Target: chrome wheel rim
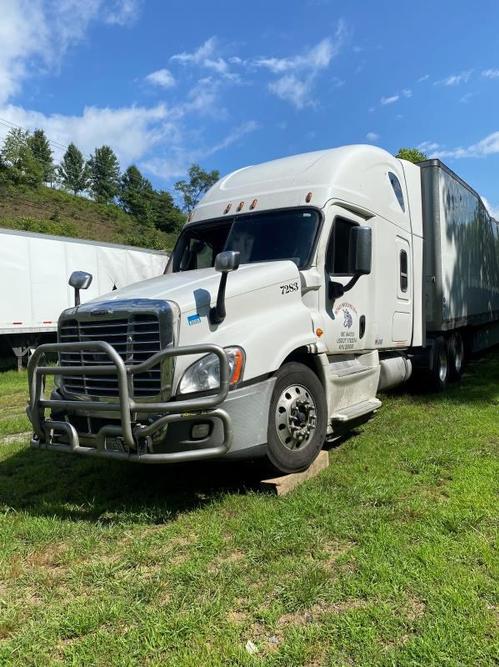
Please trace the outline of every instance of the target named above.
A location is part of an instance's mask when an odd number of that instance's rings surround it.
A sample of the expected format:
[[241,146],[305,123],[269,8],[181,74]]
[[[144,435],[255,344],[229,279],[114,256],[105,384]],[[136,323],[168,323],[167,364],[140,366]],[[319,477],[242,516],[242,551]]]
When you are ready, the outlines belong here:
[[439,378],[442,383],[446,381],[448,369],[448,363],[446,351],[442,349],[439,354]]
[[278,437],[282,445],[288,449],[295,450],[304,448],[312,439],[316,429],[317,419],[316,405],[308,389],[302,385],[294,384],[284,389],[279,398],[276,405],[275,424]]

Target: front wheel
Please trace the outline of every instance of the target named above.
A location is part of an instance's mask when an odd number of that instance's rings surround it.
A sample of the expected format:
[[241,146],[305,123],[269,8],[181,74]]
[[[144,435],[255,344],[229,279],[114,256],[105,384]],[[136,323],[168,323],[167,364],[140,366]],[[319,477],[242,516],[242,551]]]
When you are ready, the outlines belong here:
[[268,425],[268,457],[273,466],[281,473],[299,472],[309,467],[321,450],[325,440],[327,423],[327,405],[323,386],[313,371],[301,363],[291,362],[282,366],[278,373],[271,400]]

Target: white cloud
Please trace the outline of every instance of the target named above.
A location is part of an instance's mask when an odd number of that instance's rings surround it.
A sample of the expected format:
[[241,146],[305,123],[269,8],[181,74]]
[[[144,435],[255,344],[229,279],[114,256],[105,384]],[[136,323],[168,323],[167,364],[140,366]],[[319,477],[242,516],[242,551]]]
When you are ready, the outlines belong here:
[[397,94],[392,96],[386,97],[382,97],[379,102],[383,105],[387,105],[392,104],[396,102],[400,99],[400,96]]
[[343,23],[340,23],[335,36],[335,40],[329,37],[322,40],[315,46],[301,54],[282,58],[274,57],[263,57],[257,58],[251,63],[254,67],[267,69],[275,74],[281,74],[305,70],[315,71],[327,68],[333,58],[339,51],[342,45],[345,30]]
[[246,135],[253,132],[259,128],[259,124],[255,121],[252,120],[245,122],[232,130],[219,142],[199,153],[201,158],[207,157],[227,148],[237,142]]
[[[328,68],[332,60],[342,47],[346,32],[345,24],[340,20],[334,38],[325,38],[314,47],[300,54],[283,58],[269,57],[256,59],[253,63],[254,67],[267,69],[270,73],[283,75],[268,84],[269,91],[281,99],[290,103],[297,109],[302,109],[307,106],[316,106],[316,101],[313,95],[313,88],[315,80],[321,71]],[[338,79],[336,84],[342,85],[342,81]]]
[[393,104],[397,102],[402,98],[407,98],[405,99],[411,98],[413,94],[412,90],[408,88],[404,88],[400,93],[398,92],[391,96],[384,96],[380,98],[380,105],[384,106]]
[[270,92],[274,94],[281,99],[290,103],[298,109],[302,109],[306,106],[311,106],[315,103],[312,94],[312,82],[311,78],[302,80],[293,74],[288,74],[270,83],[268,87]]
[[167,68],[163,68],[152,72],[145,77],[145,81],[153,85],[158,86],[162,88],[172,88],[175,84],[175,79],[171,72]]
[[[190,163],[202,160],[235,144],[260,127],[252,119],[233,128],[218,142],[203,146],[202,133],[186,130],[186,121],[189,114],[199,114],[199,108],[189,100],[172,107],[161,104],[151,107],[132,106],[113,109],[108,108],[86,107],[81,115],[45,114],[12,105],[0,107],[0,116],[10,123],[28,129],[43,128],[51,140],[55,160],[59,162],[67,145],[73,141],[87,157],[94,151],[95,147],[105,144],[110,145],[116,153],[123,169],[132,163],[138,163],[141,168],[163,180],[184,174]],[[0,141],[8,131],[8,127],[0,126]]]
[[[197,66],[211,70],[222,76],[229,78],[235,76],[230,70],[229,62],[218,54],[218,40],[216,36],[212,36],[192,52],[181,52],[170,57],[170,62],[176,62],[184,66]],[[232,64],[241,64],[242,62],[239,58],[231,59]]]
[[[332,60],[342,47],[346,33],[345,22],[339,21],[334,37],[325,37],[314,46],[299,53],[283,57],[269,55],[246,59],[234,54],[224,58],[217,36],[212,36],[194,50],[177,53],[170,57],[170,62],[197,68],[211,70],[211,80],[212,86],[217,80],[239,84],[244,82],[243,75],[247,77],[259,70],[279,77],[266,83],[269,91],[281,99],[290,103],[298,109],[313,105],[312,92],[314,82],[319,73],[329,67]],[[339,78],[333,78],[333,84],[338,87],[344,84]],[[209,94],[205,86],[204,95]]]
[[468,92],[460,98],[459,102],[465,104],[467,104],[474,95],[475,97],[475,93],[469,92]]
[[486,78],[493,79],[499,78],[499,69],[486,69],[481,72],[481,75]]
[[[124,107],[115,109],[91,107],[85,107],[81,115],[45,114],[36,111],[26,110],[19,106],[9,105],[0,109],[0,116],[9,122],[27,129],[43,128],[50,139],[55,142],[54,147],[55,158],[59,160],[63,151],[58,145],[66,146],[73,141],[87,157],[96,147],[105,144],[110,145],[117,154],[121,162],[126,165],[140,158],[155,146],[173,139],[178,140],[179,130],[171,116],[172,114],[164,104],[149,108],[141,107]],[[2,127],[1,133],[6,133],[9,129]]]
[[137,19],[142,2],[142,0],[113,0],[115,1],[108,4],[104,19],[106,23],[122,26],[128,25],[132,23]]
[[443,147],[439,147],[434,153],[434,157],[443,158],[453,158],[457,159],[462,158],[479,158],[499,153],[499,130],[490,134],[486,137],[478,142],[467,147],[459,147],[452,149],[446,149]]
[[191,149],[180,146],[176,146],[168,155],[151,158],[140,163],[141,168],[154,175],[163,179],[171,179],[185,174],[190,164],[204,159],[236,143],[246,135],[258,129],[259,125],[254,121],[247,121],[229,132],[223,139],[213,145]]
[[429,79],[430,77],[430,75],[429,74],[425,74],[417,79],[417,82],[420,83],[421,83]]
[[431,157],[433,157],[433,155],[431,155],[441,147],[438,143],[429,141],[424,141],[417,146],[418,149]]
[[376,133],[371,131],[366,134],[366,139],[370,142],[374,143],[378,141],[380,137],[379,138],[379,134]]
[[184,52],[176,54],[170,57],[170,61],[176,61],[184,65],[193,64],[202,65],[205,61],[213,56],[217,45],[217,40],[216,36],[213,36],[208,39],[193,52]]
[[84,37],[89,25],[93,21],[125,25],[136,17],[139,9],[139,2],[135,0],[116,0],[109,2],[97,0],[1,0],[0,39],[0,104],[4,104],[21,91],[22,85],[27,78],[40,72],[57,69],[68,49]]
[[[4,102],[14,95],[19,92],[23,79],[28,75],[28,61],[38,59],[44,61],[48,38],[48,30],[43,12],[40,6],[34,3],[29,9],[27,2],[19,2],[15,0],[3,0],[2,5],[2,17],[0,21],[0,103]],[[26,14],[29,10],[30,20],[26,21]]]
[[457,74],[451,75],[441,80],[435,81],[433,85],[450,86],[457,86],[463,83],[467,83],[469,80],[474,70],[467,70]]
[[220,80],[212,76],[200,78],[188,93],[188,100],[181,106],[185,112],[195,112],[201,115],[210,116],[220,119],[226,118],[227,112],[220,101],[219,96],[221,85]]

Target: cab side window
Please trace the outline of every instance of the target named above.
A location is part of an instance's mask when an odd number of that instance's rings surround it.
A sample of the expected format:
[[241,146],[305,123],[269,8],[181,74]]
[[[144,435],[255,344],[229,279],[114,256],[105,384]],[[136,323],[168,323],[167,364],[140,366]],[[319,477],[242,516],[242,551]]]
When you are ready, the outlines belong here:
[[399,180],[397,176],[392,172],[388,172],[388,177],[393,190],[399,204],[403,212],[405,212],[405,205],[402,188]]
[[349,266],[350,246],[351,230],[358,224],[343,218],[337,218],[334,222],[327,248],[326,257],[326,271],[331,275],[341,276],[343,275],[347,276],[353,274]]
[[205,268],[213,266],[214,254],[212,246],[205,241],[197,239],[191,238],[186,244],[184,248],[180,265],[180,270],[183,271]]

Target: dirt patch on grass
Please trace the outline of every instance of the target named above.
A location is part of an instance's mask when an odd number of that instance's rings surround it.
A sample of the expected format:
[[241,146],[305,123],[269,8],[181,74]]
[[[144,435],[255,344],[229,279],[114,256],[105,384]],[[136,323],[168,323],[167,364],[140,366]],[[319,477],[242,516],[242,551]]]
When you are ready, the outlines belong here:
[[222,555],[217,556],[208,567],[208,572],[211,574],[215,574],[221,571],[224,567],[239,563],[244,560],[245,554],[241,551],[236,549],[228,554]]
[[41,568],[49,570],[64,570],[68,569],[63,561],[63,557],[67,553],[68,549],[67,545],[62,543],[51,543],[46,545],[41,549],[30,553],[25,560],[25,566],[28,568]]
[[325,615],[329,615],[349,613],[354,610],[364,608],[368,603],[364,600],[352,598],[334,603],[321,602],[314,605],[309,609],[292,613],[285,614],[278,619],[277,623],[277,627],[282,628],[290,626],[302,626],[321,621]]
[[421,618],[424,614],[426,610],[426,604],[421,600],[415,597],[409,597],[406,604],[405,608],[402,612],[406,619],[412,623],[416,621]]

